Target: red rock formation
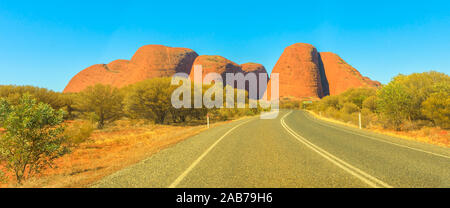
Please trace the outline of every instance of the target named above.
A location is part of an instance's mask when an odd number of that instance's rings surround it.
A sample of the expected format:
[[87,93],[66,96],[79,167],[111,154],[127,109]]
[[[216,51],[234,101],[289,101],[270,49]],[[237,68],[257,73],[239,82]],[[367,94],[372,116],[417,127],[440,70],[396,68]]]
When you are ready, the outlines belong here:
[[[260,64],[256,63],[246,63],[241,65],[240,65],[242,69],[244,72],[244,74],[253,73],[256,75],[257,79],[257,89],[258,95],[254,97],[250,96],[251,99],[257,99],[261,98],[264,93],[266,89],[261,89],[261,91],[260,93],[259,82],[260,82],[259,77],[260,74],[265,74],[267,78],[267,82],[269,77],[266,70],[264,66]],[[248,91],[249,91],[249,87],[247,82],[246,85],[245,89]]]
[[347,63],[341,58],[336,54],[329,52],[321,52],[320,55],[322,62],[327,82],[328,80],[329,92],[330,95],[336,95],[341,93],[351,88],[364,87],[377,87],[381,86],[381,82],[373,81],[366,77],[363,77],[357,70]]
[[189,74],[195,59],[198,55],[193,50],[184,48],[175,48],[158,45],[148,45],[139,48],[130,61],[124,60],[116,60],[107,65],[103,64],[99,64],[91,66],[74,76],[64,90],[65,93],[72,92],[78,92],[84,90],[86,87],[98,84],[112,85],[116,87],[121,87],[151,78],[160,77],[169,77],[178,72],[183,72]]
[[[121,87],[155,77],[169,77],[179,72],[188,73],[193,80],[192,65],[202,65],[203,72],[202,80],[207,73],[214,72],[220,74],[225,82],[225,73],[254,73],[258,75],[262,73],[267,74],[266,70],[261,64],[249,63],[239,65],[221,56],[211,56],[205,55],[199,56],[193,50],[185,48],[175,48],[158,45],[149,45],[139,48],[130,61],[126,60],[117,60],[107,64],[98,64],[87,68],[74,76],[63,92],[78,92],[98,83]],[[355,69],[334,53],[326,52],[318,53],[314,46],[304,43],[297,43],[286,48],[271,73],[279,73],[279,93],[280,97],[300,99],[317,99],[329,94],[334,95],[341,93],[350,88],[359,87],[380,87],[380,83],[363,76]],[[270,81],[266,91],[270,92]]]
[[226,78],[225,74],[228,73],[239,73],[239,72],[243,73],[241,67],[237,64],[221,56],[203,55],[196,57],[190,75],[191,80],[194,80],[194,73],[196,73],[194,70],[194,66],[197,65],[201,65],[202,67],[202,81],[206,75],[207,74],[213,72],[217,73],[221,75],[224,82],[225,84],[226,82]]
[[267,74],[267,72],[264,66],[260,64],[256,63],[243,63],[245,64],[241,64],[240,66],[245,73],[252,73],[261,74],[259,73]]
[[[315,47],[309,44],[303,43],[297,43],[286,48],[271,73],[279,73],[279,93],[280,97],[292,97],[301,99],[304,98],[319,98],[323,96],[322,85],[320,74],[318,53]],[[268,87],[268,92],[270,92],[270,83]]]

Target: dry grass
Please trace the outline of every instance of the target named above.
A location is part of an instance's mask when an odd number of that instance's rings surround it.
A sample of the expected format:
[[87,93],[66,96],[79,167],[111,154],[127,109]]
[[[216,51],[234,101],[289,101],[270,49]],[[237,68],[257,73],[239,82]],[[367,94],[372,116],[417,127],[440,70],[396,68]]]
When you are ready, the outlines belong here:
[[[371,126],[368,128],[364,128],[367,130],[387,135],[392,136],[398,137],[404,139],[417,141],[446,147],[450,147],[450,135],[448,131],[437,127],[424,127],[419,130],[401,131],[397,131],[385,129],[381,127],[375,126]],[[317,115],[314,111],[307,111],[317,118],[331,122],[336,123],[347,126],[358,128],[357,126],[337,120],[330,118]]]
[[[183,140],[206,130],[205,126],[175,126],[134,123],[127,121],[118,121],[114,127],[99,131],[95,131],[87,141],[82,143],[74,149],[72,153],[64,156],[56,161],[57,168],[50,168],[43,172],[41,176],[27,180],[24,184],[19,186],[14,181],[7,184],[0,184],[0,187],[82,187],[86,187],[90,184],[125,167],[136,163],[163,149],[171,146]],[[212,127],[223,124],[228,122],[212,123]]]

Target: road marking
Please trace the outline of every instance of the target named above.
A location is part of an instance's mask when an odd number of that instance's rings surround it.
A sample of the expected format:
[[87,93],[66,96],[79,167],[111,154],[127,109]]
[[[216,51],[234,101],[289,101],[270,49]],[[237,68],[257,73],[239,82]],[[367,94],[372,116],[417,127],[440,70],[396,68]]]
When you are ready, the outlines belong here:
[[242,125],[247,123],[251,121],[252,119],[249,120],[244,122],[243,122],[237,125],[229,130],[206,150],[203,154],[192,163],[181,175],[177,177],[175,181],[170,184],[168,188],[175,188],[195,167],[216,145],[230,133],[235,129]]
[[339,130],[356,135],[365,137],[370,139],[373,140],[390,144],[405,148],[418,151],[420,152],[427,153],[433,155],[450,159],[450,156],[448,156],[432,152],[416,148],[391,142],[380,139],[362,134],[350,131],[351,130],[348,130],[336,127],[326,124],[324,124],[310,118],[307,117],[309,116],[304,116],[306,117],[311,121],[313,121],[318,124],[324,126],[332,128]]
[[294,131],[285,123],[284,119],[293,112],[291,111],[283,116],[280,121],[282,126],[284,127],[286,131],[303,144],[317,153],[337,166],[359,179],[367,184],[372,187],[377,188],[391,188],[393,187],[384,182],[355,167],[340,159],[328,152],[310,142],[306,139],[298,134]]

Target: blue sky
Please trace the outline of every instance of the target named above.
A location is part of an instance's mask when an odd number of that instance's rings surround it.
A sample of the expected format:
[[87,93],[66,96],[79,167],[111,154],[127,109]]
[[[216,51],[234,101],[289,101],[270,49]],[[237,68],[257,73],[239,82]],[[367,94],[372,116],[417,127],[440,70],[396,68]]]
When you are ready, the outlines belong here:
[[446,1],[325,1],[274,1],[270,2],[256,1],[120,1],[84,1],[28,1],[0,0],[0,84],[35,85],[61,92],[72,76],[92,64],[107,63],[116,59],[129,59],[139,47],[148,44],[161,44],[174,47],[186,47],[194,50],[201,55],[221,55],[237,63],[255,62],[263,64],[270,72],[286,46],[299,42],[311,43],[317,47],[319,51],[331,51],[336,53],[366,76],[386,84],[394,76],[400,73],[406,74],[434,70],[450,74],[450,3]]

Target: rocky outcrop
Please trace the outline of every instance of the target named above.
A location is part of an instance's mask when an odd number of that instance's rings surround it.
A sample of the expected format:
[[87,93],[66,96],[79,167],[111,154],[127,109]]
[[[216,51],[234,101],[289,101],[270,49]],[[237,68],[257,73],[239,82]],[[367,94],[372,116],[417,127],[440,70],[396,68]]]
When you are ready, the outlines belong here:
[[[317,99],[329,95],[337,95],[351,88],[366,87],[371,87],[376,88],[381,86],[380,82],[374,81],[367,77],[362,76],[359,72],[336,54],[329,52],[324,52],[318,53],[316,48],[310,44],[302,43],[297,43],[286,48],[271,73],[279,73],[279,96],[282,98],[305,99]],[[270,81],[267,88],[268,98],[270,98],[271,86]]]
[[[72,92],[79,92],[90,86],[97,84],[111,85],[117,87],[121,87],[155,77],[169,77],[180,72],[189,74],[193,81],[193,75],[194,65],[202,65],[202,81],[206,74],[213,72],[218,73],[226,84],[226,73],[241,73],[245,74],[254,73],[260,83],[259,74],[267,74],[266,69],[261,64],[253,63],[247,63],[239,65],[221,56],[199,55],[191,49],[169,47],[161,45],[148,45],[139,48],[130,60],[117,60],[107,64],[96,64],[85,69],[74,76],[64,90],[65,93]],[[337,55],[330,52],[318,52],[316,48],[310,44],[302,43],[296,43],[286,48],[273,69],[271,77],[274,73],[279,73],[279,93],[280,97],[300,99],[317,99],[327,95],[335,95],[356,87],[380,87],[380,83],[362,75],[354,68]],[[266,92],[271,92],[271,82],[269,81]],[[258,94],[254,99],[262,98],[262,94]],[[244,89],[250,89],[247,82]]]
[[[323,97],[322,83],[320,74],[319,55],[316,48],[310,44],[302,43],[297,43],[286,48],[271,73],[279,73],[279,97],[291,97],[300,99],[319,98]],[[267,90],[270,92],[270,86]]]
[[179,72],[183,72],[189,74],[193,63],[197,56],[197,53],[190,49],[184,48],[176,48],[159,45],[147,45],[138,49],[130,61],[124,60],[117,60],[107,64],[98,64],[87,68],[74,76],[64,90],[65,93],[72,92],[79,92],[92,85],[99,84],[111,85],[117,87],[121,87],[151,78],[160,77],[169,77]]
[[323,66],[324,71],[328,86],[330,95],[336,95],[341,93],[351,88],[366,87],[377,87],[381,86],[381,83],[372,80],[367,77],[362,76],[359,71],[354,68],[346,62],[340,57],[336,54],[329,52],[321,52],[320,56]]
[[[245,75],[250,74],[248,73],[253,73],[256,75],[257,81],[257,96],[248,96],[252,99],[258,99],[262,97],[267,87],[267,84],[269,77],[265,68],[263,65],[256,63],[246,63],[241,65],[240,65]],[[266,87],[260,89],[260,82],[261,80],[259,78],[260,74],[264,74],[267,77]],[[249,90],[249,85],[247,82],[245,88],[248,92]]]
[[213,55],[201,55],[196,58],[193,65],[190,75],[191,80],[194,80],[194,74],[200,72],[195,71],[194,66],[199,65],[203,66],[202,67],[202,81],[208,73],[216,73],[222,76],[223,83],[225,84],[226,82],[226,73],[243,73],[241,67],[237,64],[221,56]]

